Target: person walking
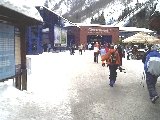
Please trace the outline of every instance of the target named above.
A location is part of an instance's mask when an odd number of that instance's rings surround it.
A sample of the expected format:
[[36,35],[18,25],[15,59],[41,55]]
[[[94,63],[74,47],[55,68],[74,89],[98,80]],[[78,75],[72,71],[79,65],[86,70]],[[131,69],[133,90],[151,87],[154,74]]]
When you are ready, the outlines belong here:
[[43,46],[43,52],[47,52],[47,47],[48,49],[47,43],[44,43]]
[[83,45],[82,43],[79,47],[79,51],[80,55],[82,55]]
[[47,51],[50,52],[52,48],[51,43],[48,43]]
[[110,45],[110,49],[109,50],[105,56],[106,57],[103,57],[102,61],[105,60],[107,60],[107,65],[109,68],[110,73],[109,77],[110,83],[109,84],[112,88],[115,83],[117,75],[117,72],[116,71],[120,65],[121,64],[119,55],[118,50],[117,52],[115,48],[114,50],[114,45]]
[[88,45],[88,50],[91,50],[92,48],[92,46],[90,42]]
[[70,55],[74,55],[75,51],[74,52],[75,48],[73,44],[70,48]]
[[129,46],[126,46],[127,59],[128,60],[130,60],[130,56],[131,50]]
[[99,45],[97,41],[96,44],[94,46],[94,62],[97,62],[98,64],[98,60],[99,50]]
[[160,54],[158,50],[160,47],[157,45],[153,45],[150,50],[148,50],[144,56],[144,59],[143,57],[142,61],[144,64],[144,68],[146,76],[146,82],[150,98],[152,103],[155,103],[159,97],[159,96],[156,90],[156,86],[157,80],[160,75]]
[[[106,55],[106,51],[104,46],[102,46],[100,50],[101,59],[104,59],[102,58]],[[104,68],[105,65],[105,61],[106,60],[102,61],[102,65]]]

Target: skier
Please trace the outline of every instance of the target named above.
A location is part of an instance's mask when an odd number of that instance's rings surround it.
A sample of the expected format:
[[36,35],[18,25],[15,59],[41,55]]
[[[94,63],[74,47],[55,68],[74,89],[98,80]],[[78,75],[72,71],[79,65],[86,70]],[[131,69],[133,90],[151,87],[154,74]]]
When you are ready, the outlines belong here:
[[105,60],[107,60],[107,64],[109,64],[106,66],[109,66],[110,74],[109,76],[110,82],[109,84],[112,88],[116,80],[117,74],[116,70],[117,70],[121,63],[120,58],[118,51],[117,52],[115,48],[114,50],[114,45],[110,45],[110,49],[109,50],[105,56],[106,57],[103,57],[102,61]]
[[143,59],[142,60],[143,64],[144,62],[144,68],[146,76],[146,82],[149,93],[150,98],[152,103],[155,103],[158,98],[159,98],[158,94],[156,90],[156,86],[157,80],[160,75],[160,55],[159,50],[158,52],[159,47],[158,45],[154,45],[150,48],[152,49],[150,50],[145,54]]

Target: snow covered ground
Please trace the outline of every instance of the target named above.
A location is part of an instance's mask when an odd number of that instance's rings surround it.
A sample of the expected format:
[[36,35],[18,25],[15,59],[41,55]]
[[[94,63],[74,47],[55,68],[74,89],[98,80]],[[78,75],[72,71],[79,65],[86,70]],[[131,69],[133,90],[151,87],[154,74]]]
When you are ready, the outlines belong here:
[[[140,60],[132,60],[128,61],[125,59],[123,59],[123,65],[126,69],[126,73],[122,73],[118,71],[118,75],[116,84],[114,88],[110,88],[108,84],[108,77],[109,73],[107,67],[101,67],[100,56],[99,59],[99,64],[93,62],[93,51],[86,51],[83,55],[79,55],[77,50],[75,55],[70,55],[68,50],[67,52],[55,53],[44,53],[40,55],[32,55],[27,57],[31,58],[31,73],[28,77],[28,91],[20,91],[13,87],[13,81],[11,80],[5,82],[0,84],[0,120],[111,120],[123,120],[128,120],[132,120],[140,118],[142,120],[148,120],[154,117],[155,119],[159,117],[160,106],[159,101],[155,106],[149,101],[148,96],[148,92],[145,83],[142,79],[143,65]],[[145,88],[142,87],[141,82],[145,85]],[[159,89],[159,82],[158,84],[158,91]]]

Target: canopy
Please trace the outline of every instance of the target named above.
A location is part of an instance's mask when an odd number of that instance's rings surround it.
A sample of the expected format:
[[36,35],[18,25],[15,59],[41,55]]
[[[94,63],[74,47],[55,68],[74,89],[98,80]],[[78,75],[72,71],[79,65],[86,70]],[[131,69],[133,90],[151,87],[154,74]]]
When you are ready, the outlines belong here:
[[147,34],[143,32],[140,32],[136,34],[121,41],[124,43],[149,43],[153,44],[153,43],[157,44],[160,43],[160,39],[158,39],[158,38]]

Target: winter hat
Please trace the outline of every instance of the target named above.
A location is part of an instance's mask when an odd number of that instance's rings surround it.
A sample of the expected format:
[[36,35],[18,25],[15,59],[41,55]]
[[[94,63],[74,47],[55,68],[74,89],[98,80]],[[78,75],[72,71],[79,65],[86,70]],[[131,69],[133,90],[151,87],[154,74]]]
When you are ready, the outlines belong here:
[[151,50],[159,50],[160,48],[160,46],[156,44],[154,44],[151,48]]

